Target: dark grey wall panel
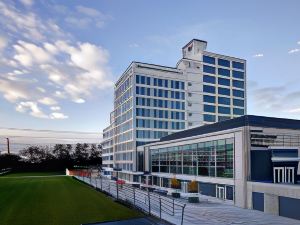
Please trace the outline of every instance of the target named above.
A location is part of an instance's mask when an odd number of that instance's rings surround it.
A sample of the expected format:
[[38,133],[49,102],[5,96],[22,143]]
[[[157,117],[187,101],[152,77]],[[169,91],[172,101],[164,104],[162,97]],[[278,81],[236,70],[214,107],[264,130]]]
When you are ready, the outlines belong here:
[[253,209],[261,211],[264,211],[264,193],[254,192],[252,192],[252,199]]
[[226,199],[231,200],[233,200],[233,193],[234,191],[233,186],[226,186]]
[[267,150],[251,150],[251,180],[254,181],[272,181],[273,179],[273,167],[271,159],[271,151]]
[[279,196],[279,215],[282,216],[291,218],[300,220],[300,199],[296,199],[292,198],[284,197]]
[[216,185],[214,184],[209,183],[205,183],[199,182],[199,186],[200,188],[201,194],[211,196],[216,197]]

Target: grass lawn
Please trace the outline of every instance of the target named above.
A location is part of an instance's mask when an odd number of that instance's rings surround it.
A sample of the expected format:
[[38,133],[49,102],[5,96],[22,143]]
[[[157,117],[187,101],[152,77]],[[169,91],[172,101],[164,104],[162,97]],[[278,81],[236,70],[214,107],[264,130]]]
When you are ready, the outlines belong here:
[[108,197],[103,194],[98,192],[92,188],[69,177],[47,177],[41,178],[37,177],[33,178],[15,178],[11,176],[0,177],[0,225],[79,225],[83,223],[89,223],[103,221],[132,218],[142,216],[139,212],[128,208],[113,201]]
[[32,176],[46,176],[61,175],[65,175],[65,171],[56,171],[54,172],[17,172],[4,174],[1,176],[10,177],[15,177]]

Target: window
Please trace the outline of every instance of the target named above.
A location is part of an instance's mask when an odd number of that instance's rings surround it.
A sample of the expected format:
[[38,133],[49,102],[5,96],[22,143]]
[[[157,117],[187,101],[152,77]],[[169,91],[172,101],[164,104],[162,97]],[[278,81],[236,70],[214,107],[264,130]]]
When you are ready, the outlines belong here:
[[161,87],[162,87],[162,84],[163,80],[162,79],[158,79],[158,86]]
[[233,61],[232,63],[232,67],[238,69],[244,70],[244,63],[237,62]]
[[215,84],[215,77],[213,76],[204,75],[203,78],[203,82]]
[[242,79],[244,79],[244,72],[238,71],[233,70],[232,72],[232,76],[235,78]]
[[225,95],[230,96],[230,89],[224,88],[219,87],[218,89],[218,93],[222,95]]
[[215,106],[211,105],[204,105],[204,112],[209,112],[214,113],[215,111]]
[[136,83],[139,84],[140,80],[140,76],[138,75],[136,75]]
[[175,88],[178,89],[179,89],[180,82],[179,81],[175,81]]
[[188,116],[192,116],[193,114],[192,113],[188,113]]
[[230,61],[228,60],[222,59],[218,59],[218,65],[226,67],[230,67]]
[[203,117],[205,122],[215,122],[215,115],[204,114]]
[[219,106],[218,109],[218,113],[223,114],[230,114],[231,112],[229,111],[231,111],[229,107],[227,107]]
[[224,76],[226,76],[230,77],[230,70],[221,68],[218,68],[218,74]]
[[140,78],[141,84],[145,84],[145,76],[141,76]]
[[219,104],[230,105],[230,98],[222,97],[218,97],[218,102]]
[[218,83],[219,85],[230,86],[230,80],[229,79],[219,78],[218,79]]
[[203,72],[213,74],[215,74],[215,67],[204,65],[203,68]]
[[188,86],[192,86],[192,83],[190,82],[188,82]]
[[203,58],[203,62],[206,63],[211,64],[215,64],[215,58],[209,56],[205,56],[204,54]]
[[237,90],[233,90],[233,96],[238,97],[244,98],[244,91]]
[[236,108],[233,109],[233,114],[238,115],[244,115],[244,109]]
[[244,107],[244,100],[237,99],[233,99],[233,105],[235,106],[239,106]]
[[194,123],[190,122],[189,121],[188,126],[192,126],[193,124]]
[[215,96],[203,95],[203,101],[206,102],[211,103],[215,103]]
[[243,81],[233,80],[233,86],[239,88],[244,88],[244,82]]
[[215,87],[213,86],[203,85],[203,91],[209,93],[215,93]]
[[147,81],[147,85],[150,85],[151,83],[151,81],[150,77],[146,77]]
[[192,97],[192,93],[188,93],[188,96],[191,97]]
[[219,116],[218,119],[219,122],[231,119],[230,117],[226,116]]

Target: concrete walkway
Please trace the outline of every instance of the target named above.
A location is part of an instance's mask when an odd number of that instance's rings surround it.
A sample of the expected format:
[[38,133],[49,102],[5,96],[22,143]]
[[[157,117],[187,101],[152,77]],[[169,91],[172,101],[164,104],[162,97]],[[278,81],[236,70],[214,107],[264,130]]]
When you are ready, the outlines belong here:
[[[259,211],[239,208],[235,206],[229,202],[224,202],[220,200],[215,198],[202,195],[200,198],[201,202],[193,204],[189,203],[185,200],[182,200],[182,203],[186,204],[184,212],[184,225],[230,225],[236,224],[251,225],[300,225],[300,221],[288,218],[267,214]],[[181,223],[181,216],[171,216],[163,212],[162,218],[165,220],[177,225]],[[96,187],[97,184],[93,180],[86,179],[84,180],[78,177],[77,178],[91,185]],[[159,216],[158,208],[151,209],[153,215]],[[144,207],[142,204],[140,207]],[[300,214],[300,208],[299,211]]]

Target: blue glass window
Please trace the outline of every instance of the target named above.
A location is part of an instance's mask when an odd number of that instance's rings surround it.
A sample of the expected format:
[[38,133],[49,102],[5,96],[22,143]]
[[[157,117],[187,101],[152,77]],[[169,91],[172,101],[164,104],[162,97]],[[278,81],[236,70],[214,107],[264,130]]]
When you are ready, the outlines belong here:
[[140,76],[138,75],[136,75],[136,83],[139,84],[140,82]]
[[215,96],[203,95],[203,101],[206,102],[211,103],[215,103]]
[[175,92],[175,97],[176,99],[180,99],[180,92],[175,91],[177,92]]
[[141,84],[145,84],[145,76],[141,76],[140,78]]
[[211,64],[215,64],[215,58],[208,56],[203,55],[203,62],[206,63]]
[[150,77],[146,77],[147,81],[147,85],[150,85],[151,83],[151,81]]
[[219,104],[230,105],[230,98],[222,97],[218,97],[218,102]]
[[233,86],[239,88],[244,88],[244,82],[243,81],[233,80]]
[[215,79],[217,79],[213,76],[203,75],[203,82],[215,84]]
[[231,112],[230,108],[228,107],[219,106],[218,109],[218,113],[223,114],[230,114]]
[[222,95],[225,95],[230,96],[230,89],[224,88],[219,87],[218,89],[218,93]]
[[168,90],[164,90],[164,97],[167,98],[168,98]]
[[161,87],[162,87],[162,84],[163,80],[162,79],[158,79],[158,86]]
[[238,115],[244,115],[244,109],[236,108],[233,109],[233,114]]
[[230,77],[230,70],[221,68],[218,68],[218,74],[224,76],[226,76]]
[[176,101],[176,109],[180,109],[180,102],[178,101]]
[[232,72],[232,76],[235,78],[244,79],[244,72],[238,71],[233,70]]
[[136,88],[136,94],[140,94],[140,90],[138,85]]
[[221,85],[230,86],[230,80],[229,79],[219,78],[218,79],[218,84]]
[[232,67],[238,69],[244,70],[244,63],[237,62],[233,61],[232,63]]
[[204,105],[204,112],[210,112],[214,113],[215,111],[215,106],[213,105]]
[[204,121],[209,122],[215,122],[215,115],[204,114],[203,116],[204,120]]
[[164,87],[168,88],[168,80],[164,80]]
[[145,95],[145,88],[144,87],[140,87],[140,93],[141,95]]
[[158,97],[163,97],[163,90],[162,89],[158,89]]
[[157,86],[157,78],[154,78],[153,80],[154,86]]
[[203,91],[209,93],[215,93],[215,87],[213,86],[203,85]]
[[237,90],[233,90],[233,96],[238,97],[244,98],[244,91]]
[[233,99],[233,105],[235,106],[239,106],[244,107],[244,100],[237,99]]
[[175,89],[179,89],[179,83],[180,85],[179,81],[175,81]]
[[230,61],[228,60],[222,59],[218,59],[218,65],[226,67],[230,67]]
[[184,90],[185,88],[185,83],[183,82],[181,82],[181,89]]
[[208,73],[215,74],[215,67],[204,65],[203,66],[203,72]]
[[158,107],[163,107],[163,100],[158,100]]

